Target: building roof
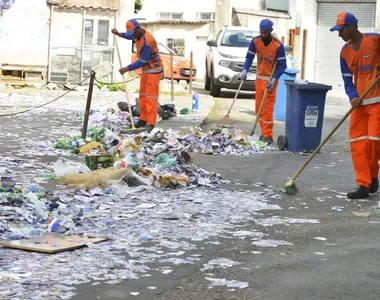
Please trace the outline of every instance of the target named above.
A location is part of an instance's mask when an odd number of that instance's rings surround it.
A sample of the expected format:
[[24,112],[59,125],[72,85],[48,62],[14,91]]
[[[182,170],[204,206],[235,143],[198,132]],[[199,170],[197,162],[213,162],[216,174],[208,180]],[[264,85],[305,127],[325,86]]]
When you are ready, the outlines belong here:
[[90,0],[80,0],[82,1],[76,0],[46,0],[48,4],[56,6],[61,8],[74,9],[85,9],[102,10],[117,11],[118,9],[116,6],[116,1],[112,0],[96,0],[98,1]]
[[239,8],[233,7],[232,10],[233,13],[240,14],[253,15],[263,17],[275,18],[286,19],[292,19],[291,15],[288,13],[275,11],[265,10],[256,10],[244,8]]
[[205,21],[195,21],[177,20],[161,20],[149,21],[143,20],[139,20],[137,21],[141,24],[147,25],[156,24],[180,24],[184,25],[188,24],[193,25],[202,25],[215,22],[213,20]]

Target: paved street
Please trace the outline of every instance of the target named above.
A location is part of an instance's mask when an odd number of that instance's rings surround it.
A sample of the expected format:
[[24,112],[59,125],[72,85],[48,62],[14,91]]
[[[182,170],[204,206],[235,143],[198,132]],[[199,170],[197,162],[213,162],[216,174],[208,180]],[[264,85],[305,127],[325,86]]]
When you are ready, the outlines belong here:
[[[93,285],[95,281],[90,275],[88,283],[75,285],[77,294],[73,299],[258,299],[378,299],[380,273],[377,267],[380,245],[377,232],[380,222],[376,208],[379,196],[374,194],[369,200],[348,201],[344,194],[355,186],[354,174],[348,150],[346,121],[323,150],[309,165],[296,181],[299,193],[292,197],[282,192],[283,185],[305,160],[305,155],[276,150],[253,156],[211,155],[191,154],[197,167],[220,174],[230,182],[215,188],[197,188],[209,207],[201,205],[198,209],[202,215],[205,209],[212,215],[213,208],[227,227],[206,239],[197,239],[196,235],[189,239],[175,237],[185,224],[181,220],[173,221],[172,237],[164,237],[172,242],[188,242],[192,247],[173,248],[167,257],[186,259],[192,258],[192,264],[169,265],[172,271],[166,274],[162,272],[163,263],[153,259],[145,264],[151,268],[136,279],[128,279],[116,284],[101,283]],[[38,168],[17,170],[17,164],[10,166],[16,179],[23,178],[25,184],[38,181],[42,170],[58,158],[57,154],[52,152],[48,155],[38,155],[39,146],[42,152],[44,140],[62,137],[62,133],[80,129],[81,123],[76,116],[83,108],[85,94],[76,93],[63,102],[59,102],[50,107],[12,118],[5,118],[1,125],[1,153],[7,157],[17,156],[24,163],[28,162],[37,164]],[[340,91],[330,91],[327,99],[323,135],[327,134],[349,107],[344,94]],[[253,94],[246,93],[239,97],[231,116],[231,126],[243,129],[251,128],[254,118],[252,111],[254,103]],[[115,261],[143,260],[144,256],[134,256],[134,252],[159,255],[160,250],[168,251],[162,240],[153,240],[126,252],[114,251]],[[203,127],[205,131],[214,125],[226,114],[235,92],[224,92],[221,98],[214,99],[214,105]],[[122,98],[122,93],[100,94],[94,98],[94,108],[105,109]],[[210,287],[213,278],[249,283],[247,288],[219,286]],[[239,198],[245,193],[259,199],[248,211],[251,215],[248,219]],[[224,258],[241,264],[208,269],[203,266],[216,258]],[[182,126],[194,126],[200,119],[188,117],[195,122],[162,121],[165,127]],[[212,101],[202,89],[201,83],[196,83],[193,88],[208,105]],[[275,135],[284,133],[284,122],[275,122]],[[215,199],[214,193],[220,192],[230,197]],[[352,213],[367,212],[372,213],[369,217],[355,215]],[[178,191],[171,191],[171,197],[182,197]],[[333,211],[331,207],[341,207],[341,211]],[[78,257],[86,252],[74,251]],[[252,232],[265,238],[254,238]],[[202,219],[206,232],[207,219]],[[67,159],[81,159],[67,155]],[[278,205],[280,209],[265,205]],[[64,280],[69,275],[61,275]],[[86,268],[90,261],[81,267]],[[48,95],[59,94],[54,91]],[[196,226],[203,226],[199,221]]]

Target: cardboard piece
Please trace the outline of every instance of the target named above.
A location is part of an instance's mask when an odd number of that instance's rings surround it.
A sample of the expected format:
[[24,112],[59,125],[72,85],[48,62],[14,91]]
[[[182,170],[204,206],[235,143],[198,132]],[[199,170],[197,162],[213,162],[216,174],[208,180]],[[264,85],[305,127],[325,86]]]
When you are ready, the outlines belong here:
[[354,216],[367,217],[371,215],[371,213],[369,212],[352,212],[352,214],[356,215]]
[[4,241],[0,242],[0,245],[4,247],[18,249],[22,250],[39,252],[53,254],[60,252],[73,250],[85,247],[87,242],[94,243],[98,243],[103,242],[107,240],[107,238],[95,238],[83,237],[75,235],[64,235],[56,233],[52,233],[36,237],[29,239],[8,241]]

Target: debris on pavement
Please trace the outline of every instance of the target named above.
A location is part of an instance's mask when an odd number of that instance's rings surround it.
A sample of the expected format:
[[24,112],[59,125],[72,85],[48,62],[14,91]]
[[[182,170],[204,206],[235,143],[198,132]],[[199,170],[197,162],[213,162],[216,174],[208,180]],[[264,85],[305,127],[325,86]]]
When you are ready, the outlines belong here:
[[335,207],[331,207],[332,212],[333,211],[340,212],[342,211],[344,207],[338,206],[333,206]]
[[241,265],[241,263],[230,260],[226,258],[216,258],[203,265],[203,271],[207,271],[212,270],[216,268],[225,268],[234,266],[239,265]]
[[48,234],[44,234],[46,235],[39,236],[26,240],[15,240],[7,242],[0,242],[0,246],[11,248],[30,251],[40,252],[52,254],[60,252],[72,250],[77,249],[84,247],[89,243],[97,243],[105,241],[107,239],[95,238],[81,237],[73,235],[72,236],[68,235],[54,234],[56,235]]
[[[52,233],[65,237],[77,236],[84,238],[108,239],[101,243],[86,242],[81,250],[61,252],[53,255],[0,248],[0,297],[24,299],[54,298],[69,299],[77,294],[75,285],[90,283],[94,286],[105,283],[113,285],[128,279],[137,279],[157,272],[168,277],[176,276],[178,266],[194,265],[201,259],[188,253],[208,245],[220,245],[222,237],[242,238],[261,246],[292,245],[284,241],[270,241],[266,234],[252,229],[236,231],[236,225],[250,221],[262,211],[282,210],[276,202],[281,196],[266,191],[258,193],[251,190],[236,190],[224,189],[222,176],[197,167],[192,160],[191,153],[195,152],[211,155],[260,155],[266,151],[276,151],[271,146],[253,141],[241,130],[230,132],[226,129],[214,129],[206,133],[196,126],[185,132],[169,129],[165,130],[156,128],[149,134],[125,135],[121,130],[129,126],[128,113],[110,109],[102,113],[106,101],[94,103],[86,139],[81,139],[79,132],[83,119],[83,103],[71,101],[72,105],[55,103],[49,108],[38,108],[38,121],[32,113],[3,119],[16,125],[13,133],[0,132],[0,139],[5,146],[0,161],[1,188],[0,195],[0,241],[30,243]],[[14,95],[7,97],[0,95],[0,103],[13,108],[9,105],[20,106],[32,100],[35,106],[47,100],[42,97],[37,97]],[[242,263],[220,258],[208,262],[203,260],[200,265],[209,268],[225,268]],[[211,285],[232,288],[247,288],[249,283],[213,278]],[[59,241],[47,244],[56,250],[64,244]],[[41,124],[49,124],[49,130],[41,130]],[[159,265],[157,269],[151,269],[151,264]],[[101,161],[111,156],[112,161]]]
[[213,288],[219,286],[224,286],[232,288],[235,288],[244,289],[249,287],[249,283],[247,282],[241,282],[234,280],[228,280],[224,278],[212,278],[206,277],[205,279],[212,282],[211,283],[210,288]]

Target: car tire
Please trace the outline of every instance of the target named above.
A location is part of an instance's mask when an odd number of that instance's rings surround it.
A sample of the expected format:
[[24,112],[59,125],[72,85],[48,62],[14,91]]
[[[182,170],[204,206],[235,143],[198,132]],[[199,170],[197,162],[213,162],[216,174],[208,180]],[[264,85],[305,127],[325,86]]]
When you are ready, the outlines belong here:
[[210,87],[210,95],[214,97],[220,97],[221,89],[221,87],[217,86],[214,81],[213,71],[211,69],[211,77],[210,82],[211,80]]
[[208,75],[207,68],[207,63],[206,65],[206,69],[205,80],[205,84],[204,88],[206,91],[210,91],[211,83],[211,79]]
[[165,73],[163,70],[160,80],[164,80],[165,78]]

